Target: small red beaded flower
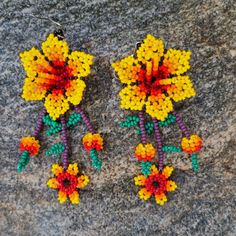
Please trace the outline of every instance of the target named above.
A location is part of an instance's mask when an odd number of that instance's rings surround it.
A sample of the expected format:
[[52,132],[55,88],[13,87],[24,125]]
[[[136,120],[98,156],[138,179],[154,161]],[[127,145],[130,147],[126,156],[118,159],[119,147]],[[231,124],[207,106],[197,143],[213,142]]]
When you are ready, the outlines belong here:
[[78,168],[77,163],[73,163],[75,164],[69,164],[69,165],[66,171],[62,169],[64,168],[63,167],[57,164],[52,165],[52,171],[55,176],[55,177],[48,180],[48,185],[50,188],[54,188],[59,190],[58,195],[58,199],[60,203],[64,203],[67,199],[68,196],[72,204],[79,204],[80,200],[79,201],[79,196],[78,189],[84,188],[89,183],[89,179],[88,176],[84,175],[77,176],[79,172]]
[[[167,199],[165,194],[169,191],[174,191],[177,186],[173,181],[167,180],[173,170],[174,167],[164,166],[164,152],[184,152],[191,154],[193,171],[198,172],[197,154],[200,150],[202,146],[202,139],[196,134],[191,135],[187,129],[179,114],[174,110],[173,103],[195,96],[195,91],[189,76],[184,75],[190,67],[189,63],[191,51],[177,50],[171,48],[165,51],[163,41],[149,34],[138,46],[135,55],[129,56],[121,60],[116,62],[112,65],[120,80],[125,86],[119,93],[121,101],[120,108],[138,111],[138,116],[135,115],[129,116],[119,125],[122,127],[133,127],[138,126],[137,132],[141,137],[141,143],[137,145],[135,152],[135,156],[141,163],[142,171],[143,175],[135,177],[135,185],[146,186],[139,193],[139,197],[145,200],[149,199],[153,193],[157,203],[163,205]],[[160,128],[168,126],[176,122],[182,132],[183,136],[181,143],[181,148],[174,146],[163,146]],[[153,134],[156,142],[156,149],[147,139],[147,135]],[[158,161],[159,171],[151,164],[157,152],[159,159]],[[145,113],[151,117],[151,121],[145,122]],[[170,174],[162,174],[169,170]]]
[[[44,123],[48,127],[47,136],[55,135],[60,132],[62,137],[62,142],[53,144],[51,148],[45,152],[46,156],[54,155],[63,153],[62,167],[57,164],[52,166],[52,170],[56,177],[52,179],[48,182],[49,187],[55,188],[59,189],[59,199],[60,203],[64,203],[68,196],[73,204],[79,203],[77,188],[85,187],[88,183],[88,176],[83,176],[77,177],[78,171],[77,163],[68,165],[69,150],[67,129],[73,127],[82,120],[86,125],[89,132],[83,137],[83,146],[90,154],[92,161],[92,166],[100,171],[102,163],[98,156],[98,152],[103,150],[103,140],[100,134],[96,133],[88,117],[80,105],[86,85],[83,78],[89,75],[93,61],[93,56],[79,51],[75,51],[71,52],[64,38],[63,32],[60,30],[54,34],[50,34],[42,44],[42,51],[33,48],[20,54],[21,61],[26,72],[26,77],[23,89],[22,98],[28,101],[43,100],[44,106],[39,116],[33,136],[22,137],[20,144],[21,155],[18,162],[17,168],[18,172],[23,171],[30,160],[30,156],[35,156],[39,153],[40,147],[38,137]],[[66,119],[65,113],[74,105],[76,113],[71,115]]]

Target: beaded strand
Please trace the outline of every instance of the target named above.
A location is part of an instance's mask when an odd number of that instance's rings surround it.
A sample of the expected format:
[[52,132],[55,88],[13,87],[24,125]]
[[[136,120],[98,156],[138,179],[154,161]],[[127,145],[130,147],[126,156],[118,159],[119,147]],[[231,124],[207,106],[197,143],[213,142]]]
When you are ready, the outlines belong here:
[[139,117],[139,122],[141,134],[141,139],[143,144],[146,144],[147,142],[146,132],[144,122],[144,116],[142,111],[139,111],[138,115]]
[[154,136],[156,141],[158,154],[159,156],[159,169],[162,170],[164,166],[164,154],[162,150],[162,146],[161,135],[158,124],[158,122],[155,118],[151,119],[153,120],[154,128]]
[[88,129],[92,134],[96,132],[95,131],[91,123],[89,118],[85,113],[81,107],[77,106],[76,105],[76,110],[79,114],[80,112],[80,114]]
[[62,125],[62,138],[64,146],[65,150],[64,148],[63,157],[63,169],[66,170],[68,165],[69,152],[68,139],[67,135],[66,126],[65,116],[63,115],[62,114],[60,118]]
[[184,123],[182,119],[179,114],[175,111],[173,111],[174,116],[176,117],[176,121],[179,127],[183,133],[185,137],[186,136],[188,138],[190,137],[190,133]]
[[44,106],[42,110],[39,114],[38,121],[37,121],[35,130],[33,134],[34,137],[37,138],[42,128],[43,124],[43,118],[46,113],[46,110]]

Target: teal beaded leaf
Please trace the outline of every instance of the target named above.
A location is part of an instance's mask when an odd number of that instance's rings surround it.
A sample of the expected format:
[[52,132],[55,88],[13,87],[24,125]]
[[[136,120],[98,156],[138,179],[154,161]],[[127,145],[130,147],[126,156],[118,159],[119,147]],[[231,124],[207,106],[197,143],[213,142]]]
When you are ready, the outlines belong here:
[[197,154],[193,154],[191,155],[192,161],[192,166],[193,170],[195,173],[198,172],[199,168]]
[[120,127],[123,128],[127,127],[128,128],[136,126],[139,124],[139,120],[138,116],[132,115],[134,116],[128,116],[125,120],[120,123]]
[[[159,127],[165,127],[170,125],[174,123],[175,123],[176,119],[176,118],[173,114],[169,114],[167,118],[163,121],[161,121],[158,123]],[[152,121],[150,121],[145,124],[145,129],[148,135],[151,135],[154,131],[154,126]],[[139,127],[136,131],[137,134],[140,135],[141,135],[141,132]]]
[[47,135],[50,136],[55,134],[61,131],[62,127],[62,126],[59,122],[52,120],[50,116],[48,115],[47,115],[43,117],[43,121],[47,126],[48,124],[49,128],[47,132]]
[[165,119],[164,121],[160,121],[159,123],[159,127],[165,127],[170,125],[174,123],[175,123],[176,119],[175,115],[171,114],[169,114]]
[[64,151],[65,149],[64,145],[61,143],[57,143],[53,145],[52,145],[50,149],[45,151],[46,156],[55,155],[60,153]]
[[90,156],[92,160],[92,165],[95,169],[100,170],[101,170],[102,163],[103,162],[99,159],[98,154],[96,149],[91,149],[90,152]]
[[81,115],[79,113],[76,113],[72,114],[69,118],[67,123],[67,127],[69,127],[76,124],[81,121]]
[[[151,135],[154,131],[154,127],[153,122],[150,121],[145,124],[145,129],[147,133],[147,134]],[[141,135],[141,131],[139,127],[136,131],[137,134],[140,135]]]
[[30,155],[28,151],[24,151],[24,153],[23,151],[19,159],[17,166],[17,172],[19,173],[24,170],[27,164],[29,163],[30,159]]
[[162,149],[163,152],[176,153],[181,153],[182,152],[181,148],[174,146],[163,146]]
[[150,162],[146,161],[147,162],[141,162],[141,167],[142,167],[141,171],[146,177],[150,174],[151,170],[150,169],[152,165]]

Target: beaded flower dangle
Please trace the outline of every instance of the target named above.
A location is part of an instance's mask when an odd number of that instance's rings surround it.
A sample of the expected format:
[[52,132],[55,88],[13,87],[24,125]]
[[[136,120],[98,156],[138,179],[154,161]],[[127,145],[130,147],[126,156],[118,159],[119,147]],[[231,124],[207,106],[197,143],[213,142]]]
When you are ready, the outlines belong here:
[[[153,194],[157,204],[163,205],[167,200],[166,192],[173,191],[177,188],[176,182],[169,180],[174,168],[168,165],[164,165],[164,153],[186,152],[191,155],[193,171],[198,172],[197,154],[200,150],[202,146],[202,140],[197,134],[190,134],[180,116],[174,109],[172,102],[177,102],[195,96],[195,91],[189,77],[185,73],[190,67],[189,63],[191,52],[187,51],[172,49],[164,50],[164,45],[163,41],[149,34],[138,46],[135,55],[129,56],[117,62],[112,65],[120,80],[125,86],[119,93],[121,101],[121,108],[139,111],[137,115],[128,116],[120,125],[122,127],[137,127],[137,134],[141,136],[141,143],[137,145],[134,156],[141,162],[141,170],[142,174],[134,178],[135,185],[142,186],[138,193],[140,199],[148,200]],[[183,133],[183,137],[181,143],[181,147],[163,145],[160,128],[168,126],[176,122]],[[148,142],[147,135],[154,134],[156,149],[152,144]],[[158,167],[151,163],[157,153],[159,158],[158,163]],[[145,112],[151,117],[151,121],[145,122]]]
[[[77,163],[69,164],[69,155],[68,134],[67,129],[71,129],[78,123],[83,120],[87,127],[88,133],[83,137],[82,142],[84,147],[90,154],[92,161],[92,166],[100,171],[102,162],[98,156],[98,152],[103,149],[103,140],[100,134],[96,134],[88,117],[80,105],[86,85],[83,78],[89,75],[93,59],[93,56],[79,51],[70,51],[66,41],[64,39],[63,33],[61,30],[53,34],[50,34],[42,45],[42,51],[33,48],[20,54],[21,61],[26,72],[26,77],[22,96],[26,101],[43,100],[45,105],[39,115],[35,130],[32,136],[27,136],[22,138],[20,144],[21,155],[18,162],[17,169],[18,172],[23,171],[30,160],[30,157],[35,156],[39,153],[40,145],[38,138],[44,123],[48,127],[47,132],[47,136],[51,136],[60,133],[62,138],[62,142],[53,144],[50,149],[45,152],[46,157],[63,153],[62,165],[58,164],[52,165],[52,171],[55,176],[48,181],[48,187],[58,189],[58,199],[60,203],[65,203],[68,197],[72,204],[79,204],[79,196],[78,189],[85,187],[89,181],[88,176],[84,175],[77,176],[79,172]],[[66,119],[65,113],[70,110],[73,105],[76,112],[72,114]]]

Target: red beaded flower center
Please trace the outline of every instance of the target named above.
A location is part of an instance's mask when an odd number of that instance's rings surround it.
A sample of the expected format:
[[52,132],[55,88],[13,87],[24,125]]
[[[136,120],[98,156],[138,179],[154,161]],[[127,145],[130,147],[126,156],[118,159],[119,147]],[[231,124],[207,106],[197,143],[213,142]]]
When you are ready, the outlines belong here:
[[166,186],[167,182],[165,176],[161,174],[155,174],[157,175],[152,175],[147,178],[145,182],[145,186],[147,190],[151,192],[151,193],[158,194],[162,193],[166,191]]
[[75,175],[72,175],[68,173],[62,173],[57,177],[58,185],[59,185],[58,188],[62,191],[67,194],[70,194],[76,190],[77,184],[78,183],[77,178]]
[[44,85],[48,91],[54,90],[58,90],[63,91],[69,84],[69,82],[73,77],[71,68],[64,62],[62,61],[53,61],[55,62],[50,62],[50,67],[46,69],[43,70],[43,72],[48,74],[48,77],[46,82]]
[[164,92],[170,86],[160,84],[160,81],[167,78],[169,74],[168,71],[168,69],[163,65],[162,65],[158,68],[157,72],[152,71],[151,75],[147,75],[147,73],[146,69],[142,69],[139,73],[138,85],[140,89],[146,93],[148,95],[150,95],[155,96]]

